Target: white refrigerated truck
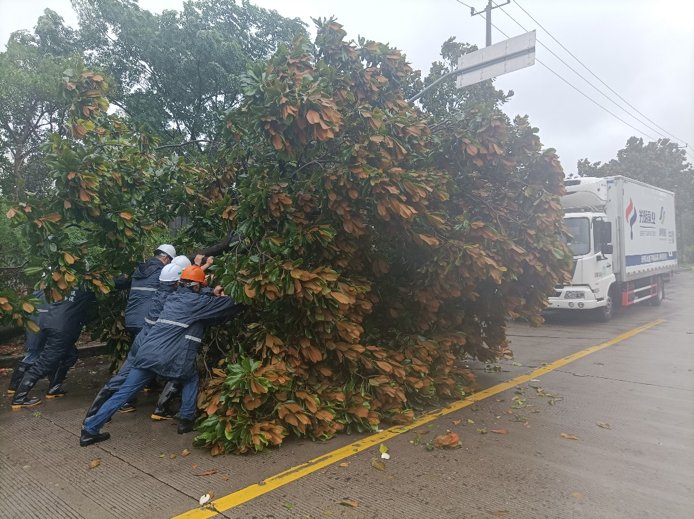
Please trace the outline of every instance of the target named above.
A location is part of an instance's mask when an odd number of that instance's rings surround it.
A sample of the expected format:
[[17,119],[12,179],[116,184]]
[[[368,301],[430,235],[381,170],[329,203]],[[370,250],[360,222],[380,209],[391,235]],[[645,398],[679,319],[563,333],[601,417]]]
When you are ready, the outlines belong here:
[[664,285],[677,267],[677,256],[674,193],[622,176],[601,178],[582,178],[565,180],[566,194],[560,199],[565,212],[564,221],[571,236],[568,244],[573,254],[573,272],[570,284],[557,286],[549,299],[550,309],[576,311],[594,310],[604,322],[611,318],[616,305],[627,306],[646,300],[658,306],[664,297]]

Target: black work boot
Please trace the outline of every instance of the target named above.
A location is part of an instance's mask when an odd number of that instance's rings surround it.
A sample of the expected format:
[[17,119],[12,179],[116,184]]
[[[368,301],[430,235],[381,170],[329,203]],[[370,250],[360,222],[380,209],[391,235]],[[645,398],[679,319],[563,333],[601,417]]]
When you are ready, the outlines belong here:
[[7,391],[7,395],[14,395],[18,386],[27,370],[31,365],[21,361],[15,366]]
[[62,385],[58,384],[49,388],[45,395],[46,399],[53,399],[62,397],[66,395],[66,391],[62,390]]
[[110,439],[110,433],[100,433],[92,434],[83,429],[82,428],[80,438],[80,446],[84,447]]
[[62,384],[64,381],[70,368],[69,366],[59,366],[53,374],[50,379],[49,384],[49,388],[46,394],[46,398],[49,399],[59,398],[60,397],[65,396],[66,392],[62,388]]
[[177,432],[179,434],[185,434],[190,432],[194,430],[194,419],[187,419],[181,418],[178,423]]
[[16,410],[26,407],[31,407],[40,403],[41,399],[34,397],[28,397],[28,394],[38,380],[38,377],[25,373],[25,374],[20,383],[11,402],[11,409]]
[[84,420],[96,414],[101,407],[101,406],[116,392],[104,386],[97,394],[91,405],[87,411]]
[[158,399],[156,407],[150,418],[155,421],[166,420],[170,420],[175,416],[175,412],[173,412],[167,407],[173,397],[177,394],[180,388],[180,384],[170,380],[165,386]]

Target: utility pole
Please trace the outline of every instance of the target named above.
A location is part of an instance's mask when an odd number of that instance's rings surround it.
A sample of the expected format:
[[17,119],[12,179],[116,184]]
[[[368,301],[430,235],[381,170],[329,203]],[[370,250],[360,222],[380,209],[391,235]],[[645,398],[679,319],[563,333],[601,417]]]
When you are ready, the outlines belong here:
[[486,25],[486,46],[488,47],[492,45],[492,26],[491,21],[492,9],[505,6],[511,3],[511,0],[507,0],[504,4],[497,4],[492,0],[488,0],[486,8],[482,10],[475,12],[474,7],[471,7],[471,16],[479,15],[480,14],[485,13]]

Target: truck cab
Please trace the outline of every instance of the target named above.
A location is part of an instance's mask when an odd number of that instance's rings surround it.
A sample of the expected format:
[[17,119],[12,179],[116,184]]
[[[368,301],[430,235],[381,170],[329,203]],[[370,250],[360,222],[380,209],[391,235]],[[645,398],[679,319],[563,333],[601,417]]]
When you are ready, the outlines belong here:
[[613,267],[612,223],[604,210],[607,203],[608,187],[606,179],[586,178],[565,181],[567,194],[562,197],[561,202],[565,212],[564,222],[569,234],[567,244],[573,255],[573,270],[570,284],[555,287],[554,295],[549,297],[549,308],[557,310],[596,310],[602,320],[609,320],[612,316],[615,295],[612,289],[615,285],[616,278]]
[[573,255],[573,270],[570,284],[555,287],[555,294],[549,298],[550,308],[564,310],[589,310],[600,309],[602,319],[610,319],[613,307],[613,294],[609,293],[616,280],[612,262],[613,249],[611,241],[611,224],[604,212],[585,211],[565,213],[564,222],[570,236],[567,243]]

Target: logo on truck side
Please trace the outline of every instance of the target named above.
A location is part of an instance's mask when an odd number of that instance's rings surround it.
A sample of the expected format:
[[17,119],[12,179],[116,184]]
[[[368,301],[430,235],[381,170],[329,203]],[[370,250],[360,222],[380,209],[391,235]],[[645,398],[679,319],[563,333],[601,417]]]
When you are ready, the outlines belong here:
[[637,220],[637,212],[633,203],[633,201],[630,197],[629,203],[627,206],[625,215],[626,219],[630,226],[630,237],[633,241],[633,227]]

